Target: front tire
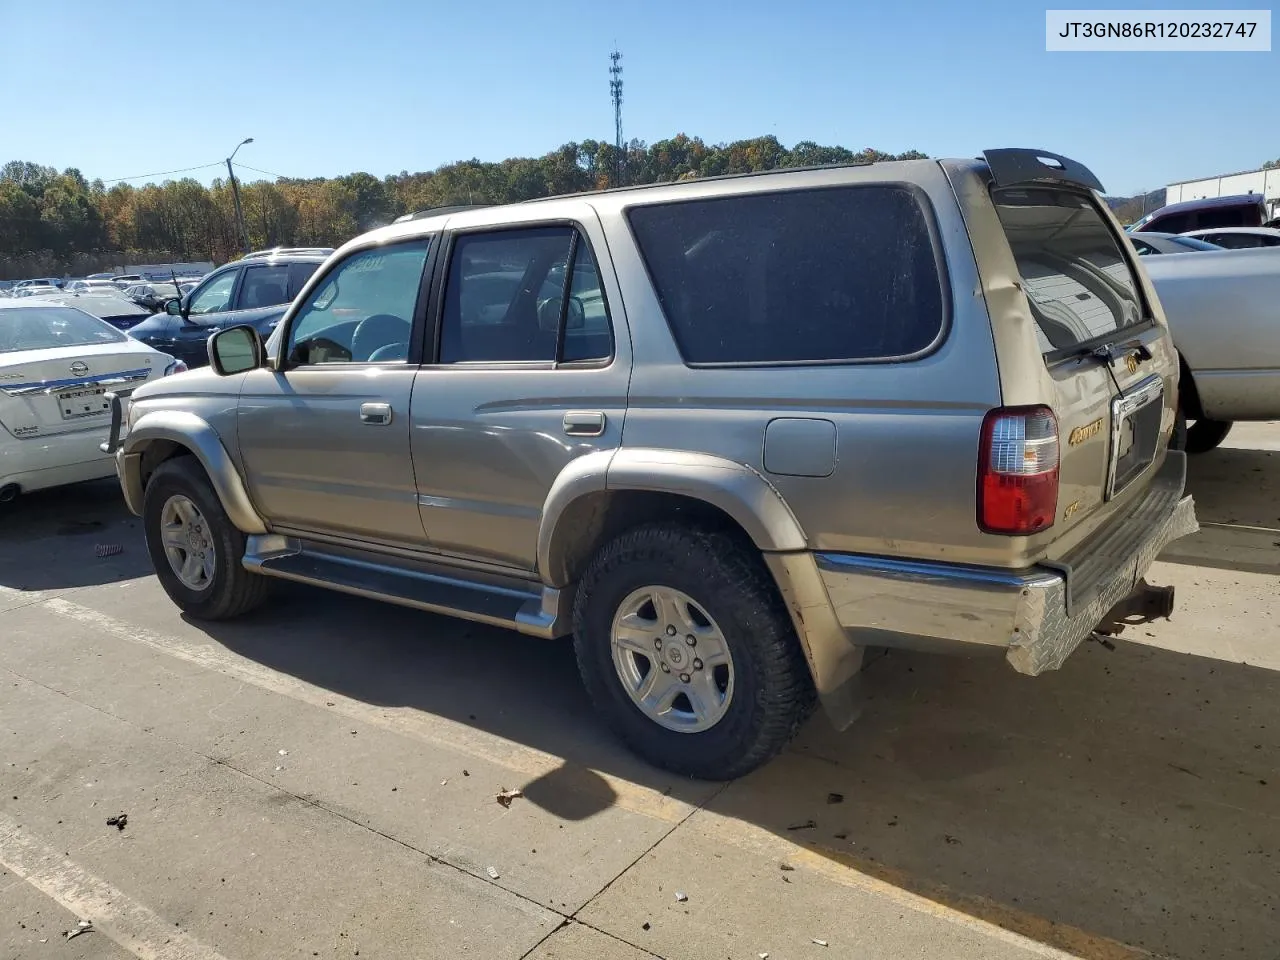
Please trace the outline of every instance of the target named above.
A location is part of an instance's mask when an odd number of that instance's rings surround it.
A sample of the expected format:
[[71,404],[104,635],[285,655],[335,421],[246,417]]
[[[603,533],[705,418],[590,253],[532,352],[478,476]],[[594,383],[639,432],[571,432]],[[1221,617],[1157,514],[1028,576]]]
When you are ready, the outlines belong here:
[[780,752],[811,713],[816,700],[810,675],[792,624],[771,577],[753,548],[730,535],[661,522],[641,527],[616,537],[595,556],[581,581],[574,608],[575,648],[583,681],[600,715],[636,753],[658,766],[699,779],[726,780],[745,775]]
[[245,552],[245,535],[232,524],[199,462],[189,455],[162,462],[149,479],[144,495],[143,516],[146,543],[159,581],[173,602],[191,617],[207,620],[223,620],[241,616],[265,602],[269,585],[266,578],[245,569],[241,562]]

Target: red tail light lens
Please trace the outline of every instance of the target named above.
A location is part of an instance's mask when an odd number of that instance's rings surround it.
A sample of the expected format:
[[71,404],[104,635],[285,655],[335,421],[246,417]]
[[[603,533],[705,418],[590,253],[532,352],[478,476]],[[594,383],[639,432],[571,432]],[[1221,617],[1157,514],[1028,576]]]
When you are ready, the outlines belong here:
[[978,479],[978,524],[985,532],[1006,535],[1029,535],[1051,527],[1054,523],[1058,490],[1060,451],[1056,418],[1050,408],[1038,406],[991,410],[984,419],[980,445]]

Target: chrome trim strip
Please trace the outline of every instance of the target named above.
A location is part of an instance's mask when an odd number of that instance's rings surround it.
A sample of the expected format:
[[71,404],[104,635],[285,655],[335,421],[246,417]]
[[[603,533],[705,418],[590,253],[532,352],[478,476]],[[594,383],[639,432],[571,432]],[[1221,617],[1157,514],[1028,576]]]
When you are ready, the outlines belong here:
[[820,553],[815,555],[820,569],[825,572],[870,575],[901,581],[911,581],[923,583],[948,582],[979,583],[1018,589],[1029,586],[1043,585],[1057,577],[1042,570],[1006,571],[985,567],[898,559],[868,555]]
[[79,377],[60,380],[50,380],[0,387],[3,392],[11,396],[18,396],[34,394],[49,394],[57,390],[75,389],[79,387],[124,384],[146,379],[153,372],[152,368],[141,368],[133,370],[92,376]]

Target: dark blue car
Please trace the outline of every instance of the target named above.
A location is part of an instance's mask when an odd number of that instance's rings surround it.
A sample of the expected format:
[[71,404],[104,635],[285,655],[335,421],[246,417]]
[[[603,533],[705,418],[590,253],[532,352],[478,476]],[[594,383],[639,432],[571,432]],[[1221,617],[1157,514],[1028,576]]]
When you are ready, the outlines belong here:
[[208,365],[207,341],[212,334],[226,327],[248,324],[254,326],[265,340],[275,328],[290,303],[332,250],[327,248],[277,249],[252,254],[214,270],[183,298],[167,301],[164,312],[158,313],[129,330],[130,335],[161,351],[182,360],[191,368]]

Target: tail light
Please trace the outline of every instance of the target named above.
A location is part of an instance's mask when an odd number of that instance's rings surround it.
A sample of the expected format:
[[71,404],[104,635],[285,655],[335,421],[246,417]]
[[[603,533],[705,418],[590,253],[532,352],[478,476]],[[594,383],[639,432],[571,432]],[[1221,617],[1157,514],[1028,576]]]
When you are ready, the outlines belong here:
[[983,420],[978,475],[978,521],[980,528],[989,533],[1008,535],[1029,535],[1051,527],[1055,518],[1059,479],[1059,442],[1056,418],[1048,407],[1037,406],[992,409]]
[[163,376],[167,376],[180,373],[187,372],[189,368],[185,362],[179,359],[176,359],[166,366]]

